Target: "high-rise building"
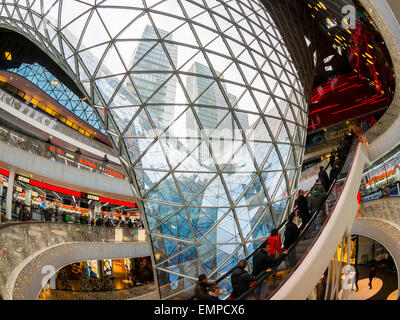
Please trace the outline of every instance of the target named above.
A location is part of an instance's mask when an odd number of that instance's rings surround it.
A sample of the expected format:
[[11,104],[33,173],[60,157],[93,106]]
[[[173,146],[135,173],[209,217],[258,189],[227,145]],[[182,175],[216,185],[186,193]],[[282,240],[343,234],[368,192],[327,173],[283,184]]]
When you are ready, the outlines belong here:
[[[173,66],[171,66],[171,61],[175,66],[177,62],[177,50],[176,45],[168,43],[163,44],[152,41],[147,41],[144,39],[157,39],[156,30],[147,24],[142,34],[142,38],[134,52],[130,63],[131,71],[130,76],[135,86],[137,91],[143,102],[148,102],[148,111],[151,113],[153,121],[159,121],[162,127],[171,123],[174,117],[174,109],[168,107],[168,104],[173,104],[175,101],[177,83],[175,78],[170,79],[165,85],[165,83],[172,75]],[[172,40],[172,35],[166,36],[168,32],[158,28],[161,37],[165,37],[166,40]]]

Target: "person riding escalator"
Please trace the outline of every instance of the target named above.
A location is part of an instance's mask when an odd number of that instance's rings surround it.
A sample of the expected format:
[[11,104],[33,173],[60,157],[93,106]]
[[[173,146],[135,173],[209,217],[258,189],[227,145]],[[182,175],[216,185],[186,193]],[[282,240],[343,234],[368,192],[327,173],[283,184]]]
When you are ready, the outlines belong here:
[[262,245],[260,249],[255,252],[253,256],[253,271],[252,275],[254,276],[258,276],[265,271],[270,272],[275,265],[277,265],[284,260],[288,252],[286,250],[280,255],[276,259],[276,257],[269,254],[270,249],[270,245],[268,241],[265,241]]

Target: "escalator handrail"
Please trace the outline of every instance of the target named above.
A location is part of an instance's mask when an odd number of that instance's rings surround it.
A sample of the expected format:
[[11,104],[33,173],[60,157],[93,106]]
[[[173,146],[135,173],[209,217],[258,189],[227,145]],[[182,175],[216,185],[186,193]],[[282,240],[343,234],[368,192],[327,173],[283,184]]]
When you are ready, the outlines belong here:
[[[255,290],[261,282],[262,282],[266,279],[272,274],[276,272],[278,268],[281,264],[289,255],[293,249],[298,243],[301,239],[301,236],[307,232],[311,224],[316,218],[322,210],[325,210],[325,206],[334,187],[340,175],[340,173],[335,179],[332,184],[322,205],[321,209],[315,212],[313,216],[307,224],[301,234],[296,240],[288,249],[288,253],[284,259],[278,264],[274,266],[270,272],[265,272],[257,276],[257,281],[253,282],[251,286],[247,291],[237,298],[238,301],[245,298]],[[316,237],[313,242],[314,243],[316,242],[324,227],[329,220],[330,216],[328,218],[321,227],[319,234]],[[285,281],[272,291],[274,292],[280,288]],[[303,256],[296,264],[298,266],[304,258]],[[297,268],[295,266],[291,272],[292,272]],[[333,208],[334,209],[336,205],[336,202]],[[350,148],[349,155],[351,151]],[[352,162],[354,162],[354,157]]]
[[[236,268],[236,266],[235,266],[219,278],[214,282],[216,284],[222,281],[223,280],[233,272]],[[247,261],[248,260],[253,256],[255,252],[261,248],[262,244],[260,244],[253,252],[243,259]],[[285,220],[276,228],[279,232],[287,224],[287,220]],[[308,192],[305,197],[307,198],[309,195],[315,188],[317,184],[316,181],[315,183],[311,189]],[[293,209],[293,211],[288,215],[295,213],[298,208],[297,207]],[[331,164],[332,163],[328,163],[324,170],[327,170]]]
[[[214,284],[218,284],[219,283],[231,274],[235,270],[237,266],[236,265],[223,275],[213,282]],[[242,259],[248,261],[254,254],[256,252],[261,248],[262,244],[262,242],[253,252],[244,258]],[[287,220],[285,220],[276,228],[279,232],[287,223]],[[316,181],[313,186],[308,192],[305,197],[309,197],[307,196],[313,191],[317,184]],[[325,168],[324,170],[327,170],[331,164],[330,161]],[[291,214],[295,213],[298,208],[297,207],[293,209],[293,211],[289,214]],[[193,300],[195,297],[193,294],[189,299],[189,300]]]
[[[62,150],[65,153],[76,155],[76,151],[73,151],[63,147],[59,146],[43,141],[41,141],[19,132],[16,132],[10,129],[5,127],[1,127],[2,129],[7,131],[11,134],[23,139],[26,139],[41,146],[41,147],[46,148],[46,144],[47,145],[54,148]],[[80,154],[77,160],[81,159],[85,160],[85,159],[96,162],[96,169],[98,169],[98,167],[103,161],[103,160],[92,156]],[[121,165],[115,162],[111,163],[111,159],[110,161],[107,165],[113,167],[113,170],[117,170],[117,173],[121,174],[121,172],[118,172],[121,168]],[[75,161],[74,159],[70,159],[71,161]],[[114,168],[114,167],[118,167],[118,169]]]

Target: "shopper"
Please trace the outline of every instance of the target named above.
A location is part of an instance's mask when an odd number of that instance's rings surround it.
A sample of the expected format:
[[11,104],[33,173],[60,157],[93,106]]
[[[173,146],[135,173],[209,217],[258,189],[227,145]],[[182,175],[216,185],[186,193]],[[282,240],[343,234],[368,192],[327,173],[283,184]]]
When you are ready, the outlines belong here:
[[75,151],[74,160],[75,164],[78,165],[80,157],[81,157],[81,152],[79,148]]
[[329,175],[330,183],[331,184],[333,184],[334,181],[338,176],[340,172],[338,163],[337,165],[336,163],[332,168],[330,172],[330,177]]
[[[293,213],[288,216],[285,231],[284,249],[287,250],[293,245],[299,236],[300,235],[300,231],[297,226],[293,221],[293,220],[295,216]],[[294,266],[296,262],[296,247],[293,247],[290,252],[288,258],[289,263],[289,267],[294,267]]]
[[103,224],[103,220],[100,216],[96,221],[95,225],[98,226],[102,226]]
[[304,191],[303,190],[299,190],[298,197],[296,201],[295,202],[295,207],[297,204],[297,216],[302,219],[302,224],[299,230],[303,230],[311,218],[307,201],[307,199],[304,195]]
[[238,264],[231,274],[232,292],[232,296],[235,300],[248,290],[251,284],[252,283],[257,279],[251,275],[246,271],[245,272],[246,264],[246,260],[240,260]]
[[209,287],[211,288],[204,294],[204,300],[210,300],[212,301],[219,300],[219,286],[215,284],[213,284]]
[[268,237],[268,242],[270,246],[269,255],[275,256],[279,256],[280,253],[281,255],[283,251],[281,245],[281,238],[279,234],[278,235],[278,230],[274,228],[274,229],[271,230],[271,234],[269,238]]
[[287,254],[287,250],[283,251],[283,254],[276,258],[276,257],[269,255],[270,247],[269,243],[270,242],[266,241],[261,245],[261,248],[256,251],[253,256],[253,271],[252,275],[256,277],[257,277],[262,273],[266,271],[266,272],[270,272],[274,266],[279,264],[280,262],[284,260]]
[[210,289],[212,284],[208,282],[208,279],[206,275],[205,274],[201,274],[200,276],[199,274],[198,280],[195,287],[195,299],[198,300],[205,300],[205,295],[209,290]]
[[320,169],[318,176],[319,180],[320,179],[323,186],[325,190],[325,192],[328,192],[330,187],[330,180],[327,173],[326,172],[323,166],[321,166]]
[[373,278],[377,277],[376,276],[376,271],[374,266],[373,265],[370,269],[369,274],[369,289],[372,289],[372,282]]
[[311,215],[316,214],[314,213],[318,211],[321,209],[324,202],[327,196],[327,195],[322,186],[316,186],[309,199],[308,200],[308,205],[310,209]]
[[26,204],[23,204],[21,209],[19,213],[19,220],[22,221],[30,221],[32,218],[32,216],[29,209],[28,208]]
[[101,171],[104,172],[106,171],[106,167],[108,162],[109,162],[109,160],[107,156],[107,154],[105,154],[102,161],[102,166]]
[[338,152],[335,151],[333,152],[332,153],[329,159],[329,164],[331,168],[334,168],[335,162],[336,153]]
[[355,274],[354,279],[352,285],[352,290],[354,290],[354,284],[356,287],[356,291],[360,290],[359,289],[358,285],[359,275],[359,271],[357,267],[355,266],[354,265],[355,270]]

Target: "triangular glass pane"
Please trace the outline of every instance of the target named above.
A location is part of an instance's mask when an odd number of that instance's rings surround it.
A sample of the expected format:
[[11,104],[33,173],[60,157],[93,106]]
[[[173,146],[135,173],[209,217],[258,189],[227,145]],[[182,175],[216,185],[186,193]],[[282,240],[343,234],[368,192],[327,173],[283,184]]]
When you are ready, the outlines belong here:
[[[156,184],[163,178],[168,174],[166,172],[162,172],[146,170],[142,170],[136,169],[135,171],[135,175],[141,194],[146,194],[152,186]],[[147,216],[147,211],[146,214]]]
[[[195,196],[197,194],[206,186],[215,175],[214,173],[175,173],[177,184],[181,192],[184,204],[189,203]],[[196,205],[192,203],[191,205]]]
[[228,104],[227,103],[224,95],[219,87],[217,82],[214,82],[197,100],[196,98],[195,104],[205,105],[209,105],[215,107],[223,107],[228,108]]
[[209,171],[215,172],[217,171],[214,164],[213,160],[209,151],[209,147],[205,141],[202,141],[198,148],[197,146],[201,140],[193,140],[189,145],[191,150],[195,149],[176,169],[176,171],[186,171],[207,172],[211,172]]
[[266,196],[264,189],[258,176],[257,176],[243,196],[239,199],[239,202],[235,205],[240,206],[254,206],[268,203],[269,202],[267,197]]
[[252,141],[248,142],[248,143],[257,163],[257,164],[260,168],[262,164],[271,148],[272,144],[271,143],[257,142],[250,142]]
[[286,199],[272,204],[272,209],[277,219],[277,223],[280,224],[283,220],[285,217],[284,213],[286,212],[285,209],[287,206],[288,200]]
[[120,106],[124,106],[139,105],[141,104],[140,100],[134,88],[130,78],[126,77],[118,91],[115,95],[110,102],[110,107]]
[[254,112],[259,113],[259,110],[258,110],[253,98],[250,93],[248,89],[243,96],[240,99],[237,105],[237,108],[242,110],[245,111]]
[[245,172],[255,172],[256,170],[254,166],[254,160],[252,156],[251,156],[249,152],[246,144],[242,146],[242,147],[239,151],[239,152],[234,151],[236,154],[225,169],[224,171]]
[[229,195],[234,203],[243,192],[249,184],[254,176],[254,174],[242,173],[224,173],[223,176],[225,182],[229,191]]
[[135,167],[139,168],[158,169],[168,170],[169,168],[165,158],[164,153],[161,148],[158,140],[157,142],[153,144],[150,148],[140,160]]
[[149,225],[150,230],[159,225],[162,221],[168,217],[173,213],[179,209],[179,207],[171,205],[161,204],[151,202],[144,200],[144,205],[146,213],[146,218]]
[[[153,129],[144,109],[142,108],[138,115],[137,115],[135,119],[131,124],[129,128],[125,133],[126,138],[127,137],[145,137],[143,138],[155,137],[155,134]],[[126,110],[129,112],[129,109]],[[133,111],[135,110],[130,110]]]
[[128,138],[124,138],[126,148],[127,148],[131,163],[134,163],[143,153],[148,148],[150,144],[154,142],[156,140],[150,139],[144,139]]
[[268,142],[272,141],[272,138],[271,138],[267,129],[263,121],[263,119],[259,119],[254,131],[250,131],[248,137],[249,140],[256,140],[261,141]]
[[126,73],[127,70],[122,62],[120,57],[114,46],[115,45],[112,45],[105,54],[105,56],[101,66],[100,66],[96,76],[99,77],[107,76],[111,74],[119,74]]
[[182,209],[166,222],[161,225],[162,233],[163,235],[172,237],[180,239],[190,240],[194,240],[191,231],[187,217],[186,210]]
[[[176,93],[176,89],[178,84],[178,80],[176,76],[173,76],[168,79],[166,83],[162,84],[162,85],[155,94],[153,94],[151,98],[146,102],[150,104],[157,103],[167,103],[169,104],[176,103],[175,99]],[[155,77],[160,77],[160,82],[163,77],[167,76],[167,74],[166,74],[154,74]],[[187,104],[187,101],[182,102]]]
[[119,108],[109,109],[109,110],[113,117],[121,133],[125,134],[124,131],[126,127],[139,109],[141,107],[126,107],[124,108]]
[[230,205],[229,201],[222,183],[219,176],[206,188],[204,192],[195,199],[194,203],[201,203],[201,206],[210,207],[229,207]]
[[196,240],[203,236],[204,233],[214,226],[217,220],[218,216],[218,208],[187,208],[187,210]]
[[[165,52],[162,45],[159,43],[148,52],[147,55],[132,68],[132,71],[138,72],[141,71],[172,71],[172,67],[170,64],[168,57]],[[133,62],[137,61],[135,57]],[[157,61],[157,63],[153,62]]]
[[218,34],[209,30],[209,29],[204,28],[197,25],[193,25],[193,27],[197,35],[198,36],[203,47],[205,47],[212,41],[219,36],[218,35]]
[[124,31],[123,31],[118,35],[117,39],[146,39],[158,40],[157,35],[147,14],[142,14],[143,12],[140,13],[143,15],[139,18],[135,18],[135,20],[126,27]]
[[173,180],[172,175],[170,175],[168,179],[163,180],[160,184],[149,193],[146,198],[150,200],[174,204],[178,204],[182,205],[182,201],[175,184]]
[[235,220],[234,216],[232,212],[230,212],[201,240],[201,243],[241,243],[241,239]]
[[[261,213],[262,213],[262,210],[257,211],[257,215],[253,217],[253,221],[255,221],[257,217],[257,222],[259,222],[257,226],[252,233],[250,239],[248,240],[253,240],[263,238],[261,237],[266,237],[270,235],[272,229],[276,227],[272,215],[270,211],[270,209],[264,212],[264,214],[260,217],[256,216]],[[252,246],[253,249],[248,248],[251,252],[255,249],[255,245]]]
[[105,28],[96,11],[94,11],[91,17],[82,39],[81,49],[82,48],[88,48],[97,45],[101,43],[109,42],[111,40],[106,29]]
[[263,170],[266,171],[270,171],[282,170],[282,166],[278,155],[275,149],[276,148],[273,148],[269,156],[267,161],[264,166]]

